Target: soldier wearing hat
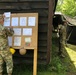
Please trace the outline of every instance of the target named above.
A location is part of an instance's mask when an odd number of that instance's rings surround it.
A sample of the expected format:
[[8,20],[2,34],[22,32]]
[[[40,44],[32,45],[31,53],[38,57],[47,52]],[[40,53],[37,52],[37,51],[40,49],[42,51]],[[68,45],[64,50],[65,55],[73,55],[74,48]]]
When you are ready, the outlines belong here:
[[58,26],[58,31],[57,35],[59,38],[59,54],[61,57],[65,57],[64,51],[66,44],[66,33],[67,21],[66,20],[61,22],[63,23],[59,25]]
[[58,55],[61,57],[65,57],[64,50],[65,50],[66,42],[66,31],[67,25],[67,21],[63,16],[63,14],[60,18],[60,22],[57,29],[57,36],[59,40],[59,50]]
[[9,49],[8,42],[8,36],[12,36],[14,32],[12,28],[10,26],[9,29],[3,26],[4,20],[4,15],[0,15],[0,75],[2,75],[3,70],[3,66],[2,65],[4,61],[6,63],[7,71],[8,75],[12,75],[13,65],[12,55]]

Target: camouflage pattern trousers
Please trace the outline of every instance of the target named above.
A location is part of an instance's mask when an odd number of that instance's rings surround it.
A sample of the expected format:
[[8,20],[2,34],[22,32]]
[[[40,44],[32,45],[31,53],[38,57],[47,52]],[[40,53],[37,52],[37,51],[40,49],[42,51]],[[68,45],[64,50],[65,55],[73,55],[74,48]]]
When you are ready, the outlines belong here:
[[7,71],[7,73],[12,73],[13,68],[13,64],[12,55],[10,51],[9,52],[9,48],[2,50],[0,50],[0,73],[3,72],[3,64],[5,60]]
[[59,52],[60,54],[64,54],[65,46],[65,39],[61,38],[59,40]]

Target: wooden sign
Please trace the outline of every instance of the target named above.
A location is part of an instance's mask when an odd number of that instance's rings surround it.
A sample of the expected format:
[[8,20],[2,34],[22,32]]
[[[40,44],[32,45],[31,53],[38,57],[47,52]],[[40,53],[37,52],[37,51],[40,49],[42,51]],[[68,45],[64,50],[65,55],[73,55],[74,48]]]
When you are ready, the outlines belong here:
[[10,13],[7,13],[5,14],[6,16],[4,20],[4,26],[10,28],[8,27],[13,26],[14,34],[12,37],[8,37],[8,42],[10,47],[11,46],[15,49],[23,49],[30,50],[28,49],[33,50],[34,50],[34,55],[33,60],[34,58],[33,63],[33,75],[36,75],[37,73],[37,52],[38,38],[38,13],[19,13],[11,14],[11,15],[10,17]]
[[11,16],[10,17],[5,19],[4,26],[8,27],[9,29],[9,26],[13,26],[14,33],[13,37],[8,37],[8,42],[10,47],[11,46],[16,49],[25,48],[29,47],[29,50],[32,46],[32,48],[36,48],[37,46],[38,31],[38,13],[20,13],[16,14],[11,14]]

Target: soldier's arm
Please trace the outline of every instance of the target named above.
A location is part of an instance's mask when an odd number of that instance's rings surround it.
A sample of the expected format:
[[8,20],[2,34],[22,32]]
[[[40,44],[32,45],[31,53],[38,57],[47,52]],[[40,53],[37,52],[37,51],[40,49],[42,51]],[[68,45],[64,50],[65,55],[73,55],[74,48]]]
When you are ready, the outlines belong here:
[[7,36],[12,36],[14,34],[14,30],[11,28],[7,29],[9,28],[5,28],[5,29]]
[[58,24],[57,31],[57,37],[59,37],[59,26]]

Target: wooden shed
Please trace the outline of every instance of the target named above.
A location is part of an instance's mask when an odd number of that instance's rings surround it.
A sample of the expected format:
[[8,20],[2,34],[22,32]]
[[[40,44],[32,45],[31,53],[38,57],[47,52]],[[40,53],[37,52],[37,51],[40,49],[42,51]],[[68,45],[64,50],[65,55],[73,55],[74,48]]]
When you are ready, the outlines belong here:
[[[56,5],[58,0],[0,0],[0,14],[3,14],[4,12],[19,13],[36,13],[36,11],[39,15],[38,18],[39,16],[38,21],[39,19],[38,24],[38,30],[39,28],[38,33],[38,63],[48,64],[50,62],[51,58],[52,44],[52,38],[51,40],[52,36],[51,38],[52,32],[52,24],[53,14],[55,10]],[[13,56],[14,62],[23,63],[31,63],[33,59],[33,52],[27,51],[28,52],[24,55],[22,56],[18,53],[18,49],[17,51]]]

